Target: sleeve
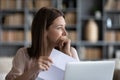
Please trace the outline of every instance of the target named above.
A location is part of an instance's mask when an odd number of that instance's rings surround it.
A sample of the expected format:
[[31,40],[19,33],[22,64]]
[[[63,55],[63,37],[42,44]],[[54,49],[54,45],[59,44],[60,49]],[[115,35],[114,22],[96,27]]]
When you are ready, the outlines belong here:
[[7,80],[15,80],[16,77],[21,75],[24,71],[25,67],[25,60],[26,56],[25,58],[25,53],[22,49],[22,48],[18,50],[13,60],[11,71],[7,74],[6,79]]

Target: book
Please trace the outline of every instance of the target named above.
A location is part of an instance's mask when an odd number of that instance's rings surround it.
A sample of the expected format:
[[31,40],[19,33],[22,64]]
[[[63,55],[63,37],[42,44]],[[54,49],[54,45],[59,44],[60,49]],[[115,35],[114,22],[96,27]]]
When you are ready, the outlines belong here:
[[74,12],[69,12],[65,14],[65,19],[68,26],[73,25],[77,24],[76,23],[76,13]]
[[24,24],[24,15],[19,13],[15,13],[17,14],[6,15],[5,18],[4,25],[13,26],[20,26]]
[[69,36],[68,34],[68,36],[71,40],[72,41],[77,41],[77,32],[75,31],[68,31]]
[[26,35],[27,39],[27,42],[31,42],[32,38],[31,37],[31,31],[27,31],[27,37]]
[[80,59],[85,60],[98,60],[102,59],[102,49],[100,48],[94,47],[96,48],[90,47],[81,47],[79,50],[80,54],[79,52],[80,58]]
[[115,32],[113,31],[106,31],[105,34],[104,38],[106,42],[115,42]]
[[0,9],[2,10],[11,9],[15,9],[16,7],[16,0],[0,0]]
[[35,3],[35,9],[39,10],[40,8],[45,7],[51,7],[52,3],[52,1],[50,0],[36,0]]
[[2,37],[2,41],[7,42],[19,42],[24,40],[24,32],[22,31],[3,31]]

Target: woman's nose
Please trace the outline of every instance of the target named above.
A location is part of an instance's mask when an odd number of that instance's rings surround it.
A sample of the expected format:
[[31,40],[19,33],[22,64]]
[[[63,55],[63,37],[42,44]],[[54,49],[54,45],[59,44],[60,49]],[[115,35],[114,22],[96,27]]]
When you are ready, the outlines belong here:
[[65,36],[68,36],[68,34],[66,30],[63,30],[63,34],[61,35]]

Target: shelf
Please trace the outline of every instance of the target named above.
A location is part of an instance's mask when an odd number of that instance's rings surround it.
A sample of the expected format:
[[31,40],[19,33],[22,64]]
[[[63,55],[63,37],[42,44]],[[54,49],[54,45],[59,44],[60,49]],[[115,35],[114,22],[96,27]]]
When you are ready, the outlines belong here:
[[107,10],[109,11],[104,11],[105,13],[110,14],[120,14],[120,10]]
[[101,16],[101,18],[97,18],[94,16],[81,16],[81,20],[87,20],[91,19],[98,20],[103,20]]
[[82,41],[81,41],[78,43],[82,46],[104,46],[105,45],[103,41],[94,42]]
[[18,42],[0,42],[0,46],[4,46],[2,45],[7,46],[24,46],[24,42],[20,41]]
[[24,25],[18,26],[10,26],[4,25],[3,24],[2,29],[7,30],[23,30],[24,29]]
[[76,25],[67,25],[66,28],[68,30],[76,30],[77,26],[76,28]]
[[32,10],[28,10],[29,13],[34,14],[38,11],[34,9]]
[[[71,43],[72,46],[76,46],[77,44],[77,42],[73,41]],[[31,45],[31,42],[28,42],[27,40],[26,45]]]
[[24,10],[22,9],[18,10],[20,9],[10,9],[6,10],[0,10],[0,13],[6,14],[13,13],[24,13]]
[[76,8],[66,8],[61,10],[64,12],[76,12]]
[[116,46],[120,46],[120,42],[105,42],[105,45],[111,45]]
[[114,25],[113,23],[112,27],[106,27],[107,29],[112,30],[120,30],[120,25]]
[[120,42],[102,42],[104,41],[94,42],[83,41],[78,43],[83,46],[104,46],[109,45],[120,46]]
[[76,46],[78,46],[78,42],[73,41],[72,40],[71,45]]
[[[120,42],[105,42],[104,37],[105,33],[110,30],[114,31],[114,33],[117,29],[117,32],[120,31],[119,17],[117,17],[118,19],[115,18],[120,15],[120,10],[112,10],[106,11],[103,9],[107,0],[61,0],[63,1],[57,0],[51,0],[52,2],[52,6],[61,10],[65,13],[66,19],[68,22],[66,21],[67,24],[70,24],[65,26],[67,31],[72,33],[72,31],[74,35],[75,33],[75,37],[72,37],[71,40],[74,40],[71,43],[72,46],[75,46],[79,54],[79,52],[78,48],[82,46],[95,47],[95,48],[98,47],[103,48],[102,51],[103,58],[107,58],[107,57],[103,55],[110,54],[106,52],[109,50],[105,48],[104,47],[112,45],[115,46],[120,46]],[[12,9],[0,10],[0,29],[1,33],[0,35],[0,39],[2,39],[5,30],[6,31],[8,32],[13,30],[17,32],[20,31],[22,31],[24,35],[22,40],[18,40],[22,42],[0,42],[0,47],[3,48],[5,48],[1,46],[12,46],[17,48],[18,47],[25,47],[31,45],[31,42],[27,41],[28,38],[27,38],[29,34],[26,32],[29,32],[31,28],[30,25],[29,19],[33,20],[32,19],[34,15],[38,10],[38,7],[36,8],[34,3],[29,2],[29,0],[22,0],[26,2],[25,4],[29,4],[23,7],[23,6],[19,9]],[[98,42],[90,42],[85,40],[85,36],[86,36],[85,32],[84,32],[86,28],[85,28],[87,23],[89,19],[94,19],[98,26],[99,33],[99,37]],[[23,16],[23,18],[18,15],[19,16],[12,21],[14,22],[11,22],[12,19],[10,17],[8,24],[6,21],[6,23],[4,22],[8,19],[7,18],[12,16],[12,17],[17,13]],[[113,26],[111,28],[107,28],[106,23],[108,17],[112,20],[113,24],[112,22]],[[20,19],[20,17],[22,21],[19,23],[14,24],[15,20],[18,21],[15,19]],[[8,26],[10,25],[17,25],[19,26]],[[108,39],[109,39],[109,35],[111,36],[112,34],[112,33],[108,35]],[[3,40],[9,41],[9,39],[7,40],[6,38]],[[98,17],[96,17],[97,13],[98,10]],[[69,1],[73,1],[73,3],[69,2]],[[117,33],[117,36],[119,36],[119,33]],[[13,50],[15,49],[10,47],[8,48],[11,48]],[[11,37],[10,35],[10,40],[12,40]],[[15,39],[13,38],[13,40],[17,40]],[[119,41],[120,39],[116,40]],[[32,0],[33,2],[35,1],[33,0]],[[115,17],[112,17],[114,16],[115,14]],[[93,31],[95,30],[94,28]],[[30,17],[31,15],[31,19]],[[72,36],[74,36],[73,34]],[[72,4],[72,7],[71,5]],[[41,8],[41,5],[40,6]],[[12,14],[14,15],[11,15]],[[10,24],[9,23],[10,21]],[[5,25],[6,24],[8,25]],[[22,41],[23,40],[25,41]]]

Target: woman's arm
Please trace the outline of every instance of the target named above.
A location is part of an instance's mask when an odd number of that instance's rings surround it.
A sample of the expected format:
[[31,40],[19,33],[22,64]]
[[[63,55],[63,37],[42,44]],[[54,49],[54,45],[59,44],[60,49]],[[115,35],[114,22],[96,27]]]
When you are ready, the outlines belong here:
[[60,37],[57,41],[57,45],[59,46],[57,46],[59,50],[72,57],[78,60],[79,62],[79,58],[77,52],[75,48],[71,47],[71,41],[68,37],[67,39],[67,36],[63,36],[65,37]]
[[38,75],[39,72],[42,71],[48,70],[49,68],[52,64],[53,63],[51,58],[47,56],[41,56],[38,60],[34,61],[36,62],[32,64],[34,65],[30,65],[32,66],[29,70],[25,72],[20,76],[19,76],[14,80],[31,80],[32,79],[34,75]]
[[[31,70],[33,69],[30,70],[25,72],[21,75],[15,78],[15,80],[30,80],[34,77],[33,76],[38,74],[40,72],[37,70],[33,70],[35,69]],[[8,80],[9,80],[9,79],[8,78]]]
[[36,75],[42,70],[48,70],[48,69],[51,65],[52,64],[52,60],[48,57],[46,56],[42,56],[37,60],[34,61],[32,65],[31,64],[29,70],[25,71],[26,63],[28,56],[27,58],[24,52],[22,48],[22,51],[21,49],[19,50],[18,51],[15,57],[14,56],[13,65],[11,71],[7,74],[6,79],[7,80],[29,80],[33,79],[35,75]]
[[26,64],[26,60],[29,58],[25,55],[26,53],[24,52],[26,52],[24,48],[22,48],[18,50],[13,60],[13,61],[12,65],[13,63],[11,71],[8,73],[5,79],[8,80],[27,80],[25,79],[29,80],[33,74],[31,73],[35,73],[38,71],[34,72],[32,72],[36,70],[29,70],[26,72],[24,72]]

